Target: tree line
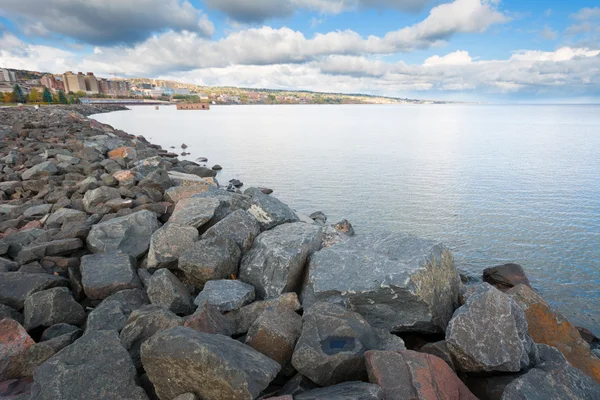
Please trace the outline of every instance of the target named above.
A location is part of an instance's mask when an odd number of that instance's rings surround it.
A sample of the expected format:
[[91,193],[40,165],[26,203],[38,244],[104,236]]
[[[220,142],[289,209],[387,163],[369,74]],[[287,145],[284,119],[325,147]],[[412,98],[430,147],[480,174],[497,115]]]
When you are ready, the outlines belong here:
[[59,104],[76,104],[80,102],[78,98],[85,96],[85,92],[77,93],[70,93],[67,95],[64,91],[60,90],[54,95],[46,86],[41,94],[37,89],[33,88],[27,96],[18,83],[13,86],[13,91],[4,93],[0,98],[5,103],[36,103]]

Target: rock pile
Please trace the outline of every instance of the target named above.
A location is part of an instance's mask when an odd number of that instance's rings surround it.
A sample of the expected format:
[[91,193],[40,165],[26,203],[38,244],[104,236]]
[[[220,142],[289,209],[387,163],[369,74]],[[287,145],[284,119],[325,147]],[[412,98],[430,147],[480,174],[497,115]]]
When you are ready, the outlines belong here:
[[596,337],[581,338],[578,330],[534,293],[521,267],[513,264],[487,270],[484,284],[464,288],[449,250],[441,244],[403,234],[379,233],[357,236],[348,220],[329,226],[324,212],[302,216],[261,188],[240,189],[240,183],[221,189],[213,172],[146,141],[90,119],[86,115],[123,109],[109,106],[45,107],[41,111],[0,109],[0,398],[23,399],[288,399],[418,399],[422,400],[521,399],[600,399],[600,360],[593,355],[588,342],[597,343]]

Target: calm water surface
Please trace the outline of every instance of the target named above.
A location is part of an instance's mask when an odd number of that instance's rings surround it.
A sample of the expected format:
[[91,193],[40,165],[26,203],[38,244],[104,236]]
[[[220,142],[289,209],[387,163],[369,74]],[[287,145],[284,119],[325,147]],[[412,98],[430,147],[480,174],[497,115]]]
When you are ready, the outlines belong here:
[[210,166],[217,163],[226,168],[217,176],[222,184],[235,177],[246,184],[272,187],[279,198],[301,212],[324,211],[332,221],[349,218],[358,232],[380,229],[409,232],[420,236],[444,241],[453,251],[457,266],[478,274],[486,267],[508,262],[517,262],[523,265],[535,288],[574,322],[591,328],[600,335],[600,106],[476,106],[472,105],[384,106],[343,105],[334,106],[216,106],[210,111],[178,111],[171,107],[133,107],[131,111],[97,115],[96,119],[137,135],[142,135],[165,148],[187,144],[192,155],[186,158],[208,157]]

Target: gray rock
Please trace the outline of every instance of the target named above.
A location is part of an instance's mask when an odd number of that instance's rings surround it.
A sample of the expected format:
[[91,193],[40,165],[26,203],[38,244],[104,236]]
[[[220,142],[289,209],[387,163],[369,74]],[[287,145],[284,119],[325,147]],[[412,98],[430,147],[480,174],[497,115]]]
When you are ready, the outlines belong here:
[[234,326],[234,334],[239,335],[246,333],[259,316],[269,307],[277,307],[281,306],[286,307],[294,311],[300,310],[301,306],[296,293],[286,293],[278,297],[262,301],[256,301],[237,310],[235,310],[227,314],[228,317],[232,322]]
[[18,255],[17,259],[20,264],[25,264],[35,260],[39,260],[47,256],[57,256],[69,254],[79,249],[83,248],[83,242],[77,238],[68,238],[66,239],[62,239],[46,242],[39,244],[35,244],[22,248]]
[[185,327],[174,327],[156,334],[142,345],[141,357],[144,368],[155,387],[158,398],[171,399],[183,393],[194,393],[206,400],[232,399],[254,399],[265,389],[281,368],[277,363],[246,345],[225,336],[201,333]]
[[3,238],[3,242],[9,245],[8,251],[5,253],[14,259],[22,249],[33,243],[37,240],[41,240],[41,238],[47,237],[47,231],[40,229],[32,229],[15,233]]
[[179,258],[178,263],[178,268],[183,271],[190,282],[201,289],[207,281],[212,280],[229,278],[233,274],[237,274],[239,261],[241,257],[241,252],[237,245],[231,240],[227,238],[213,238],[196,242],[193,246],[182,253]]
[[476,373],[495,372],[517,372],[530,365],[530,354],[534,349],[533,342],[527,333],[528,327],[524,312],[513,299],[485,282],[469,298],[466,303],[456,311],[448,325],[446,336],[447,345],[455,360],[457,368],[463,371]]
[[65,335],[71,335],[79,337],[82,331],[77,327],[69,324],[63,323],[60,323],[53,325],[48,328],[43,332],[41,337],[40,342],[51,340]]
[[204,167],[195,165],[190,165],[189,167],[185,168],[189,173],[198,176],[202,178],[211,178],[216,177],[217,173],[217,172],[209,168]]
[[405,344],[402,338],[398,336],[392,334],[385,330],[377,328],[373,328],[373,332],[375,335],[377,343],[377,347],[379,350],[396,351],[406,350]]
[[83,203],[86,210],[89,212],[91,208],[114,199],[121,199],[120,193],[118,189],[106,186],[103,186],[96,189],[86,192],[83,199]]
[[190,314],[193,310],[193,306],[192,299],[187,288],[168,270],[162,269],[153,274],[148,286],[147,291],[151,303],[157,305],[164,307],[176,314]]
[[62,162],[67,163],[72,165],[76,165],[81,161],[79,158],[67,155],[62,154],[58,154],[57,153],[56,158],[59,162]]
[[147,210],[143,210],[129,215],[112,219],[108,221],[93,226],[87,238],[87,243],[90,250],[95,253],[114,251],[120,251],[137,258],[146,253],[149,247],[152,234],[160,227],[155,213]]
[[82,257],[80,267],[82,279],[82,284],[87,297],[91,299],[103,299],[117,292],[127,289],[141,288],[142,286],[136,272],[135,260],[131,255],[112,252],[89,255]]
[[11,260],[1,257],[0,258],[0,272],[8,272],[15,271],[19,269],[19,265],[15,262]]
[[267,230],[284,223],[296,222],[300,221],[298,217],[291,208],[276,198],[265,194],[259,188],[249,188],[244,193],[252,197],[248,211],[254,216],[259,223],[262,230]]
[[40,205],[31,207],[27,209],[23,212],[23,216],[28,217],[36,217],[43,216],[50,212],[52,208],[52,204],[42,204]]
[[22,177],[23,180],[39,179],[45,177],[51,176],[57,174],[58,170],[52,161],[47,161],[36,165],[23,172]]
[[302,283],[306,262],[309,256],[321,247],[321,230],[318,226],[301,223],[289,223],[280,225],[268,231],[262,233],[257,237],[251,250],[243,257],[240,268],[239,279],[256,287],[257,298],[261,299],[274,297],[286,292],[298,291]]
[[216,306],[220,312],[226,312],[238,309],[243,306],[252,302],[255,296],[254,287],[238,280],[213,280],[207,282],[201,292],[194,301],[194,304],[199,305],[205,303]]
[[3,304],[0,304],[0,320],[7,318],[12,319],[16,321],[20,324],[22,325],[24,321],[24,319],[23,315],[11,307],[7,306]]
[[376,336],[367,321],[357,313],[347,310],[340,306],[328,303],[317,303],[305,311],[303,318],[302,333],[297,343],[293,354],[292,363],[296,370],[321,386],[327,386],[350,380],[363,380],[367,378],[364,360],[364,353],[369,350],[377,348]]
[[456,367],[454,363],[454,358],[445,340],[432,343],[428,343],[421,347],[419,351],[437,356],[446,362],[452,370],[456,371]]
[[297,373],[296,375],[286,382],[284,386],[281,389],[278,394],[280,396],[295,396],[301,393],[320,388],[320,386],[313,382],[309,379],[301,374]]
[[323,226],[325,225],[327,221],[327,217],[323,212],[319,211],[312,213],[309,217],[316,222]]
[[190,226],[195,228],[199,228],[206,223],[213,217],[216,210],[220,204],[219,200],[208,198],[197,198],[193,197],[179,201],[176,206],[170,219],[169,222],[175,225]]
[[46,226],[55,227],[59,227],[66,223],[73,222],[84,222],[87,218],[87,214],[83,211],[72,209],[65,208],[61,208],[50,215],[46,221]]
[[454,265],[450,251],[441,244],[409,235],[392,233],[377,233],[377,234],[357,236],[313,254],[310,260],[307,277],[302,291],[301,300],[305,308],[318,301],[332,301],[344,304],[364,316],[371,325],[395,333],[413,331],[428,333],[443,332],[455,309],[458,305],[460,279]]
[[216,237],[226,237],[234,241],[243,252],[249,251],[255,239],[260,233],[260,226],[256,220],[251,214],[244,210],[236,210],[217,223],[206,231],[202,237],[206,239]]
[[173,185],[169,176],[166,170],[162,169],[158,169],[151,172],[143,179],[139,182],[138,186],[142,188],[148,187],[156,189],[162,192],[169,188]]
[[154,305],[147,305],[131,313],[120,335],[121,345],[128,350],[135,365],[139,368],[141,367],[140,350],[143,343],[157,333],[172,327],[183,325],[183,320],[172,312],[162,307]]
[[47,274],[34,274],[19,272],[8,272],[4,273],[0,272],[0,302],[17,310],[21,310],[27,297],[34,293],[51,288],[68,285],[68,280],[64,278]]
[[168,223],[154,232],[151,238],[147,264],[148,268],[155,268],[165,264],[168,266],[177,261],[182,252],[191,247],[199,239],[199,234],[196,228],[189,226],[181,226]]
[[104,299],[88,316],[86,327],[86,331],[95,330],[112,330],[121,331],[125,325],[132,311],[136,310],[144,306],[149,304],[149,299],[145,291],[141,289],[130,289],[120,291]]
[[538,345],[540,356],[537,366],[525,374],[517,378],[507,385],[503,392],[501,400],[562,400],[566,399],[579,400],[593,400],[600,399],[600,384],[580,370],[571,366],[558,350],[550,346]]
[[203,302],[196,310],[193,314],[185,318],[184,326],[188,327],[200,332],[214,334],[218,334],[226,336],[232,336],[233,332],[233,323],[231,319],[219,312],[215,306]]
[[76,399],[96,400],[113,399],[146,400],[149,399],[142,388],[137,385],[135,368],[126,350],[121,346],[118,335],[115,331],[94,331],[86,334],[74,343],[60,351],[35,370],[31,399],[36,400]]
[[336,385],[304,392],[294,396],[294,400],[369,400],[384,400],[382,389],[376,385],[363,382],[345,382]]
[[182,394],[173,399],[174,400],[199,400],[197,396],[195,394],[191,393],[184,393],[186,394]]
[[68,288],[64,287],[57,287],[32,294],[25,300],[24,307],[24,327],[29,330],[41,327],[49,327],[55,324],[62,323],[77,325],[83,324],[86,319],[86,314],[82,306],[76,302]]

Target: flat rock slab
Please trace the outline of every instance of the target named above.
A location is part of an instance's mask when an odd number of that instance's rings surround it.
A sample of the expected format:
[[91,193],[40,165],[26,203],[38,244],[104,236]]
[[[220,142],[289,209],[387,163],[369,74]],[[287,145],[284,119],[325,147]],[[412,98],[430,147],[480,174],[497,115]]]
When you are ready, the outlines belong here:
[[218,400],[223,399],[238,400],[255,399],[276,376],[280,369],[279,364],[246,345],[225,336],[201,333],[187,327],[173,327],[155,335],[142,345],[141,356],[143,365],[156,390],[158,397],[164,399],[171,399],[181,394],[194,393],[206,400]]
[[193,302],[198,306],[205,303],[216,306],[220,312],[226,312],[238,309],[243,306],[250,303],[254,300],[255,294],[254,287],[238,280],[214,280],[206,282],[201,292]]
[[136,370],[127,351],[122,347],[117,332],[109,331],[93,331],[84,335],[70,346],[66,347],[35,370],[31,399],[36,400],[76,399],[96,400],[115,399],[147,400],[148,398],[143,389],[137,385]]
[[24,309],[24,313],[25,329],[30,330],[41,327],[49,327],[56,324],[62,323],[76,325],[80,325],[84,323],[86,319],[86,314],[82,306],[76,302],[68,288],[64,287],[59,287],[38,292],[31,295],[25,300]]
[[112,219],[108,221],[93,226],[87,238],[87,243],[90,250],[95,253],[114,251],[119,251],[137,258],[146,253],[149,247],[152,234],[160,227],[155,213],[147,210],[143,210],[129,215]]
[[206,223],[213,217],[216,210],[220,204],[219,200],[208,198],[193,198],[184,199],[178,202],[169,221],[169,222],[175,225],[190,226],[195,228],[199,228]]
[[323,388],[307,391],[294,396],[294,400],[370,400],[381,400],[386,399],[381,388],[376,385],[363,382],[345,382],[339,384]]
[[122,290],[128,289],[141,288],[142,284],[137,275],[136,271],[135,260],[131,255],[113,252],[89,255],[82,257],[80,266],[83,288],[88,298],[93,299],[103,299]]
[[69,281],[64,278],[47,274],[33,274],[21,272],[8,272],[4,273],[0,272],[0,302],[17,310],[21,310],[27,297],[36,292],[47,289],[60,286],[67,286]]
[[283,224],[260,234],[256,239],[251,249],[244,256],[241,263],[239,279],[256,287],[257,297],[261,299],[274,297],[286,292],[296,291],[301,287],[306,263],[309,256],[321,248],[321,228],[317,226],[299,222]]
[[57,256],[69,254],[79,249],[83,248],[83,242],[77,238],[69,238],[67,239],[62,239],[28,246],[23,248],[19,253],[17,259],[19,263],[24,264],[37,260],[39,260],[47,256]]
[[163,264],[168,264],[176,262],[182,252],[191,247],[199,239],[199,233],[197,229],[193,227],[176,225],[171,223],[165,225],[154,232],[151,238],[147,264],[149,268],[155,268]]
[[318,301],[332,301],[344,303],[365,317],[373,327],[385,329],[390,332],[401,332],[414,331],[426,333],[444,332],[447,324],[458,304],[460,279],[449,250],[441,244],[410,235],[395,233],[375,233],[377,234],[354,236],[348,240],[317,252],[311,257],[308,270],[308,277],[303,288],[301,298],[303,306],[307,307]]
[[284,223],[296,222],[300,221],[295,212],[288,206],[276,198],[265,194],[257,188],[249,188],[244,193],[252,197],[248,211],[254,216],[259,223],[262,230],[267,230]]
[[527,322],[522,308],[508,296],[489,284],[485,283],[478,286],[477,290],[470,296],[466,303],[455,312],[446,332],[446,344],[456,360],[456,367],[462,371],[475,373],[498,372],[517,372],[529,366],[531,362],[530,355],[535,347],[527,332]]

